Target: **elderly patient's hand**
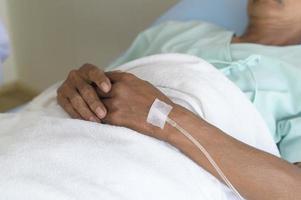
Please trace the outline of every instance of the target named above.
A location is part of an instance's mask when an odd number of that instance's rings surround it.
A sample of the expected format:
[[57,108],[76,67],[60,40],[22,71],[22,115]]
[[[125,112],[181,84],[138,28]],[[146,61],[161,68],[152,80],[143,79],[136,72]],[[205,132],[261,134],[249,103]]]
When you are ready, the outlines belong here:
[[84,64],[80,69],[71,71],[68,77],[57,91],[57,100],[59,104],[70,116],[74,118],[87,120],[96,122],[100,122],[101,119],[105,117],[107,111],[97,95],[96,90],[92,86],[93,84],[105,93],[111,91],[111,82],[102,70],[94,66],[89,64]]
[[173,105],[173,104],[164,94],[149,83],[136,77],[135,75],[127,73],[119,72],[110,72],[106,73],[107,77],[111,80],[112,84],[112,90],[106,94],[99,90],[99,95],[102,101],[106,107],[108,111],[107,116],[103,120],[105,123],[113,125],[122,126],[135,130],[142,133],[147,134],[158,139],[165,140],[164,136],[154,135],[154,127],[147,123],[147,118],[149,110],[153,102],[157,98],[170,104]]

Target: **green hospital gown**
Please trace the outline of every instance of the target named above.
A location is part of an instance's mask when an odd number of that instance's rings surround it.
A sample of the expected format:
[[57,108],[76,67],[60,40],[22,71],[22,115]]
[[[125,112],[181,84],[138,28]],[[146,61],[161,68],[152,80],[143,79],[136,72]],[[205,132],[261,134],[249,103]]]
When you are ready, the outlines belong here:
[[233,33],[217,26],[203,22],[167,22],[151,28],[141,33],[134,42],[128,51],[115,62],[111,67],[117,66],[132,60],[151,55],[165,53],[183,53],[197,56],[206,60],[222,71],[231,80],[239,87],[254,104],[261,114],[266,122],[275,141],[278,145],[281,155],[285,159],[293,163],[301,161],[301,45],[283,47],[267,46],[256,44],[231,44]]

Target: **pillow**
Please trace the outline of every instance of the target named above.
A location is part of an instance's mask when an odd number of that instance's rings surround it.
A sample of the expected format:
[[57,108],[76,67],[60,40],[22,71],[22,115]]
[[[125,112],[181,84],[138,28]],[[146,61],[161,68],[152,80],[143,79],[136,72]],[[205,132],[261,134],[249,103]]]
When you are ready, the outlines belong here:
[[170,20],[186,21],[189,20],[201,20],[210,22],[221,26],[234,32],[238,35],[242,35],[247,27],[248,21],[247,8],[248,0],[183,0],[173,7],[157,20],[155,24]]

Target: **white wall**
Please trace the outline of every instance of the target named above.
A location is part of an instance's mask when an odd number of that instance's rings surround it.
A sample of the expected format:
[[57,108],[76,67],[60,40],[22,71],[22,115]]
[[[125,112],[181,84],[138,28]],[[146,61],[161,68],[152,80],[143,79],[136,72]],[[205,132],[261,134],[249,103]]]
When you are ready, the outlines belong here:
[[53,83],[64,78],[70,69],[79,67],[82,64],[88,62],[104,67],[126,49],[135,37],[137,33],[149,26],[161,13],[177,2],[177,0],[7,0],[7,5],[9,9],[9,16],[12,23],[12,35],[18,70],[18,75],[21,81],[34,89],[39,90],[44,89]]
[[[12,82],[14,82],[17,78],[17,71],[15,63],[15,59],[14,55],[11,55],[8,60],[7,59],[3,66],[1,66],[0,73],[2,73],[4,74],[1,74],[1,78],[3,78],[3,80],[0,80],[0,84],[6,84]],[[0,0],[0,16],[1,22],[3,22],[5,26],[9,33],[11,33],[11,24],[8,16],[8,12],[7,1],[9,0]]]

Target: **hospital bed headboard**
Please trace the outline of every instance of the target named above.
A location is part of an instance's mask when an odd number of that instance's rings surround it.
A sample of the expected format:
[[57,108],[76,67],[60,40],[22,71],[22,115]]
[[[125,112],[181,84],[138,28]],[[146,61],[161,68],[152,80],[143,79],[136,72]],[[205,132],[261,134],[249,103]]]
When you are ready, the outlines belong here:
[[201,20],[208,21],[226,28],[235,32],[236,34],[241,35],[246,28],[248,22],[247,11],[247,6],[248,0],[183,0],[168,11],[156,21],[156,24],[169,20],[177,20],[181,21],[192,20]]

